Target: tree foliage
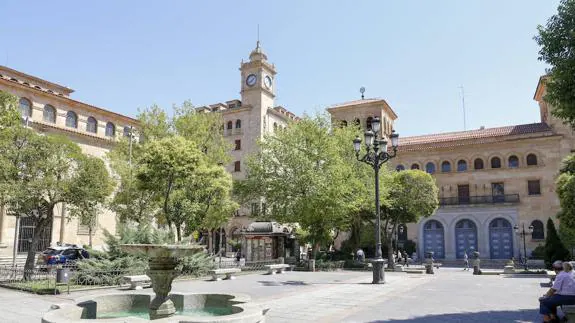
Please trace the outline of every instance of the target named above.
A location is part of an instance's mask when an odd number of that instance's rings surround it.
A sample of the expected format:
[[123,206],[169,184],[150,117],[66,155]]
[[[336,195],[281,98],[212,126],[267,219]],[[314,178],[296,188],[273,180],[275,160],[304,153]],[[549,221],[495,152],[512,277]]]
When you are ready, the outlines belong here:
[[561,222],[561,226],[567,226],[571,228],[575,228],[575,155],[568,155],[563,161],[559,176],[556,181],[557,188],[556,188],[561,208],[561,212],[559,212],[558,216]]
[[539,60],[544,61],[552,67],[548,70],[548,77],[546,80],[546,88],[547,92],[544,99],[553,106],[552,114],[568,123],[571,127],[575,127],[575,78],[572,76],[575,75],[575,0],[562,0],[559,5],[556,14],[549,18],[545,26],[538,26],[538,34],[534,39],[540,47],[539,56]]
[[387,202],[382,205],[381,214],[384,239],[388,246],[388,264],[392,269],[394,265],[392,251],[393,251],[392,244],[394,233],[398,231],[398,225],[401,224],[417,222],[423,217],[427,217],[433,214],[439,205],[438,196],[438,189],[435,183],[435,179],[428,173],[418,170],[407,170],[393,173],[392,180],[388,183],[390,186]]
[[565,261],[570,259],[569,257],[570,253],[565,247],[558,235],[553,221],[550,217],[547,222],[547,234],[545,244],[545,263],[547,268],[551,268],[552,263],[557,260]]
[[260,142],[260,151],[249,159],[246,179],[237,184],[237,193],[243,201],[263,201],[264,206],[259,214],[260,218],[271,218],[284,223],[298,223],[313,243],[315,251],[319,245],[329,243],[335,230],[344,230],[349,228],[351,214],[357,212],[364,201],[365,186],[354,171],[357,166],[357,161],[352,162],[347,156],[353,156],[352,141],[355,134],[348,129],[331,129],[330,119],[325,116],[306,117],[287,128],[266,136]]
[[[32,269],[41,232],[53,222],[55,206],[60,203],[73,207],[102,204],[111,192],[112,188],[109,176],[102,162],[87,156],[82,153],[79,146],[75,144],[65,137],[53,135],[40,135],[17,122],[3,129],[0,136],[0,179],[3,204],[8,206],[10,213],[16,215],[30,217],[33,221],[35,228],[25,266],[28,270]],[[0,106],[12,106],[7,110],[1,110],[0,120],[10,119],[16,108],[11,104],[2,103]],[[4,94],[3,98],[9,97]]]

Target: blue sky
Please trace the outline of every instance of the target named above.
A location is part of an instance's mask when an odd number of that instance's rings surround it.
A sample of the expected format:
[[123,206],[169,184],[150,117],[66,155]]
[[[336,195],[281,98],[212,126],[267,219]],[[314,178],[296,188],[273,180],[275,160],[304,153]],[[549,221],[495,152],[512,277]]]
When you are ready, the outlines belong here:
[[263,48],[278,70],[276,81],[277,103],[298,114],[318,111],[330,105],[360,98],[359,87],[366,87],[366,97],[384,97],[399,116],[396,127],[401,136],[463,130],[460,85],[465,87],[468,129],[534,122],[539,122],[538,107],[532,98],[539,76],[544,73],[545,65],[537,60],[538,47],[532,39],[538,24],[543,24],[556,10],[559,0],[462,0],[312,1],[110,1],[0,1],[0,64],[71,87],[77,91],[73,98],[131,116],[136,115],[138,109],[156,103],[165,108],[190,98],[196,106],[239,98],[240,80],[238,68],[242,59],[247,59],[256,42],[258,23]]

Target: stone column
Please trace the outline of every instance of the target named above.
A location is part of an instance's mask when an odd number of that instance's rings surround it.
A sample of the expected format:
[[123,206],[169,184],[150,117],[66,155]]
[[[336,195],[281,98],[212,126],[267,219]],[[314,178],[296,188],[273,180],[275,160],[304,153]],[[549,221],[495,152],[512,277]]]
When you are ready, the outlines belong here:
[[64,244],[65,236],[66,215],[66,203],[62,203],[61,206],[61,213],[59,238],[59,240],[61,244]]

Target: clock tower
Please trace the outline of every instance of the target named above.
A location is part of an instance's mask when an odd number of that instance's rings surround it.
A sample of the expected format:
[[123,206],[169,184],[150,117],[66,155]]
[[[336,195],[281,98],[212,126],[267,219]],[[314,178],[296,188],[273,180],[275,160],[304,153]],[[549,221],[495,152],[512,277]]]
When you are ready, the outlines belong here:
[[240,69],[241,73],[241,98],[243,106],[250,106],[252,109],[250,127],[253,120],[253,126],[258,127],[260,137],[268,127],[265,123],[265,117],[268,108],[274,108],[275,88],[275,77],[276,73],[275,66],[267,61],[267,56],[262,50],[258,41],[256,47],[251,53],[248,62],[242,62]]

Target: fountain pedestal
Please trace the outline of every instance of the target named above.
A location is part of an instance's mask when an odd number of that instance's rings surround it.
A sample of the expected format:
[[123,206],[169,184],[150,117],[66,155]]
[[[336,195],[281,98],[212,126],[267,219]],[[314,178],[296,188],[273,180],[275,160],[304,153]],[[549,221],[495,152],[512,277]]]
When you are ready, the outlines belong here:
[[158,319],[175,315],[176,309],[172,301],[169,297],[173,280],[178,275],[175,269],[178,263],[178,258],[150,258],[148,274],[152,282],[152,287],[156,295],[150,304],[149,310],[150,320]]

